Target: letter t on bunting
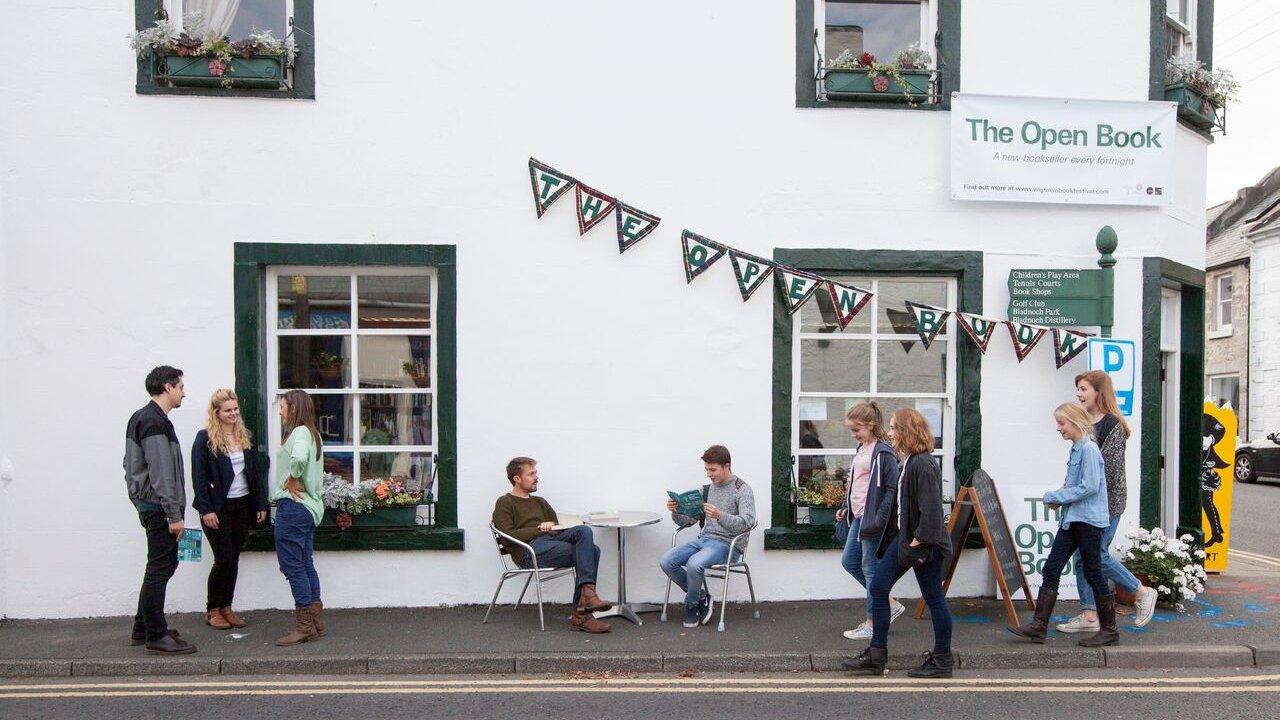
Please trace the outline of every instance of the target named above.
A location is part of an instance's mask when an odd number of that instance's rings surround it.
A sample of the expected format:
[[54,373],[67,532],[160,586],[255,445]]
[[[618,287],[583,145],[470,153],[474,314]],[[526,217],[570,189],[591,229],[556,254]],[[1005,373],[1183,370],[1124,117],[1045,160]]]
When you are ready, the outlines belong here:
[[957,311],[956,316],[960,326],[979,348],[981,353],[985,354],[992,338],[996,327],[1000,324],[999,320]]
[[617,237],[620,254],[624,252],[642,240],[658,226],[660,218],[641,211],[622,202],[618,202],[615,210]]
[[770,261],[729,248],[728,252],[744,303],[746,302],[757,289],[762,286],[774,268],[774,264]]
[[856,315],[872,298],[873,293],[850,286],[843,285],[833,281],[828,281],[827,286],[840,329],[844,330],[853,320]]
[[607,217],[613,212],[616,204],[616,199],[578,182],[575,187],[579,231],[581,236]]
[[776,274],[781,282],[783,295],[787,303],[790,314],[794,314],[809,298],[813,296],[822,284],[822,280],[818,277],[786,266],[776,265]]
[[529,169],[537,217],[541,218],[548,208],[568,190],[576,185],[575,179],[531,157],[529,161]]
[[1018,361],[1022,362],[1046,333],[1048,328],[1010,321],[1005,321],[1008,327]]
[[951,311],[917,303],[906,300],[905,304],[915,320],[915,329],[922,341],[923,346],[927,349],[940,331],[945,327]]
[[1054,343],[1056,369],[1060,369],[1074,358],[1079,355],[1086,349],[1088,344],[1087,339],[1093,335],[1066,329],[1053,328],[1052,332]]
[[681,239],[683,254],[683,262],[687,283],[689,283],[726,254],[726,247],[709,239],[685,229],[682,234]]

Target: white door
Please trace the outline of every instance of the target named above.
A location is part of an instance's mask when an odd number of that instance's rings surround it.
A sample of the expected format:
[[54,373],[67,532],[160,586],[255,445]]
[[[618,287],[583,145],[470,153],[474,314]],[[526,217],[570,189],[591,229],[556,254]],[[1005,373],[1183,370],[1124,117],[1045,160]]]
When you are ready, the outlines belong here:
[[1162,288],[1160,337],[1161,381],[1161,524],[1166,533],[1176,536],[1178,527],[1180,490],[1179,477],[1179,437],[1181,384],[1179,356],[1181,328],[1180,317],[1180,291]]

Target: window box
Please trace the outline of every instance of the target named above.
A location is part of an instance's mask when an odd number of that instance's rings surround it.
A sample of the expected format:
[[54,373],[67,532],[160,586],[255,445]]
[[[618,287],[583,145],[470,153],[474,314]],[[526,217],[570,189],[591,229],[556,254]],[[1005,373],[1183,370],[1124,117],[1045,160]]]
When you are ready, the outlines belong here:
[[[248,58],[233,57],[229,63],[223,63],[215,57],[183,57],[176,55],[164,55],[156,57],[152,78],[157,82],[167,82],[178,87],[212,87],[274,89],[286,89],[286,73],[285,58],[278,56],[252,56]],[[221,67],[222,75],[215,75],[214,70]]]
[[1203,94],[1183,83],[1178,83],[1165,86],[1165,100],[1178,103],[1177,112],[1178,117],[1199,129],[1208,131],[1214,128],[1224,129],[1225,123],[1225,114],[1222,108],[1216,105]]
[[[866,100],[886,102],[927,102],[932,98],[933,70],[903,70],[898,73],[902,83],[892,76],[881,75],[874,78],[869,76],[866,70],[849,70],[827,69],[824,73],[823,81],[825,96],[830,99],[853,100]],[[884,82],[879,83],[882,89],[877,89],[875,80],[882,78]]]
[[[797,515],[800,516],[802,507],[807,513],[808,525],[813,526],[834,526],[836,522],[835,516],[837,508],[822,506],[812,506],[796,505]],[[804,524],[797,517],[797,524]]]
[[[367,512],[356,514],[348,514],[352,521],[350,528],[364,529],[415,526],[416,506],[411,506],[388,508],[375,508]],[[340,512],[327,507],[319,527],[326,528],[338,528],[337,517]]]

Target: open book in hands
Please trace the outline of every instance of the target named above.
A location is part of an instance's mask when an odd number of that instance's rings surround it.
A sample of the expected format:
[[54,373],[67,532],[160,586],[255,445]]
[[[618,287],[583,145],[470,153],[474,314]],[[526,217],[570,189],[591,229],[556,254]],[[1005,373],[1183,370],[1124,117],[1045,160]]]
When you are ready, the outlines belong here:
[[700,490],[691,490],[678,494],[669,490],[668,493],[670,499],[676,502],[677,506],[674,512],[692,518],[698,518],[702,517],[704,513],[703,506],[705,501]]
[[557,512],[557,521],[552,530],[559,531],[564,530],[576,526],[584,524],[582,516],[580,514],[565,512]]

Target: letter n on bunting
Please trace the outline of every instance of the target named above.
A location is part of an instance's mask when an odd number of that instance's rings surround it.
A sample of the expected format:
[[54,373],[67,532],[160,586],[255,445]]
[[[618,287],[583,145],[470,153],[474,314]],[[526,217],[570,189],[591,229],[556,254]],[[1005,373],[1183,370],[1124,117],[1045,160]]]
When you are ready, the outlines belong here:
[[641,211],[622,202],[618,202],[615,210],[617,237],[620,254],[624,252],[642,240],[658,226],[660,218]]
[[1058,370],[1082,353],[1087,347],[1088,339],[1092,335],[1067,329],[1053,328],[1052,333],[1054,343],[1055,359],[1055,365]]
[[984,355],[995,332],[995,330],[1002,321],[957,311],[956,316],[960,326],[977,346]]
[[784,266],[776,265],[776,274],[779,278],[782,286],[782,292],[788,306],[790,314],[794,314],[818,290],[822,283],[821,278]]
[[907,301],[905,303],[915,321],[915,329],[922,341],[923,346],[928,349],[931,343],[945,326],[952,311]]
[[1018,361],[1022,362],[1046,333],[1048,328],[1011,321],[1005,321],[1008,327]]
[[537,217],[541,218],[548,208],[568,190],[576,185],[575,179],[531,157],[529,161],[529,169]]
[[827,281],[827,287],[840,329],[844,331],[858,313],[871,300],[873,293],[855,287],[840,284],[833,281]]
[[683,255],[683,263],[688,284],[726,254],[726,247],[686,229],[682,232],[681,240]]
[[610,215],[614,210],[617,199],[577,182],[575,189],[578,225],[580,236],[584,234]]
[[746,302],[757,289],[763,285],[775,267],[773,263],[758,257],[730,248],[728,252],[744,303]]

